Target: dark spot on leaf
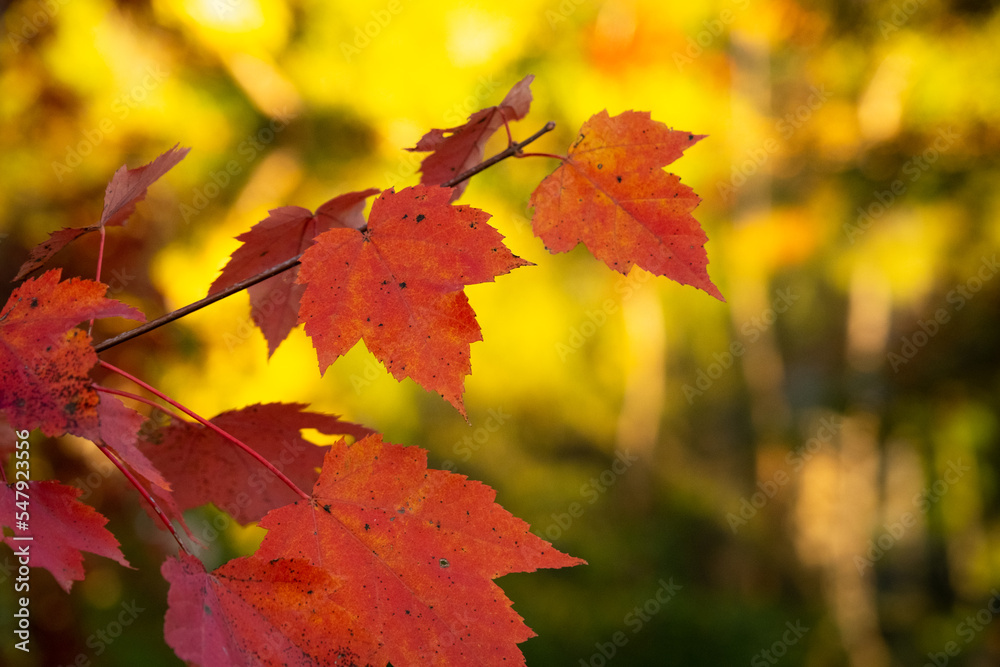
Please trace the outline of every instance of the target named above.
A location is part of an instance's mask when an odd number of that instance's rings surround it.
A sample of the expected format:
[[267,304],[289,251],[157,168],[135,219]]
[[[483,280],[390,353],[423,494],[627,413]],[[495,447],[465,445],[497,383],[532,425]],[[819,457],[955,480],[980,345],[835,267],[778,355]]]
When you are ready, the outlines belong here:
[[439,561],[439,563],[441,568],[446,568],[450,566],[449,560],[442,558]]
[[406,287],[406,282],[401,282],[400,281],[399,286],[401,289],[405,289]]
[[32,298],[30,305],[31,308],[34,308],[38,306],[38,299],[36,298]]
[[693,134],[689,134],[688,138],[689,142],[691,140],[693,140],[694,136]]
[[425,219],[425,218],[424,214],[418,214],[416,217],[416,221],[419,222]]
[[330,512],[331,505],[328,504],[323,506],[323,510],[327,512],[327,513],[331,513]]
[[617,178],[617,182],[620,183],[622,182],[622,178],[620,175],[615,178]]

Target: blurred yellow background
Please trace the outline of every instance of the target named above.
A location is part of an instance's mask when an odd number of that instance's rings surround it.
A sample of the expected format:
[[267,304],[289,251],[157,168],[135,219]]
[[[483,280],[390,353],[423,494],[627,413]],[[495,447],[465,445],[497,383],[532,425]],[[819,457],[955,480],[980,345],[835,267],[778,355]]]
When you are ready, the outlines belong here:
[[[642,110],[674,128],[709,136],[669,168],[704,199],[694,213],[708,233],[709,273],[728,303],[638,270],[621,277],[581,249],[551,256],[531,232],[528,196],[556,163],[547,159],[509,160],[474,178],[461,201],[485,210],[515,253],[537,264],[467,290],[486,339],[474,345],[466,395],[470,424],[439,397],[408,381],[396,383],[360,344],[320,378],[311,344],[300,328],[267,360],[265,340],[250,323],[247,299],[241,294],[104,355],[204,415],[265,401],[303,401],[380,430],[389,441],[428,448],[432,463],[493,485],[499,502],[560,548],[591,563],[571,570],[509,576],[499,581],[538,636],[522,646],[529,665],[1000,665],[1000,492],[997,247],[1000,243],[1000,13],[992,2],[925,0],[885,2],[511,0],[507,2],[188,0],[120,1],[31,0],[3,3],[0,85],[0,225],[4,301],[26,252],[55,229],[98,221],[105,185],[117,167],[142,165],[177,143],[193,150],[155,185],[126,228],[110,230],[104,276],[113,296],[141,307],[150,319],[204,296],[243,232],[278,205],[316,206],[345,191],[416,184],[420,155],[403,151],[431,128],[458,125],[472,112],[498,102],[523,76],[534,73],[532,112],[512,129],[522,139],[552,119],[558,126],[529,149],[564,154],[583,121],[598,111]],[[156,570],[173,547],[141,510],[139,499],[86,443],[64,439],[47,448],[35,468],[85,488],[86,500],[107,516],[136,572],[96,558],[68,599],[54,584],[36,594],[39,650],[20,665],[68,665],[79,656],[107,665],[180,665],[161,638],[166,586]],[[226,535],[206,559],[214,566],[260,538],[208,509],[190,514],[194,532],[215,522]],[[86,239],[55,257],[65,274],[93,277],[97,239]],[[96,638],[132,599],[146,610],[111,643]],[[486,154],[505,148],[501,131]]]

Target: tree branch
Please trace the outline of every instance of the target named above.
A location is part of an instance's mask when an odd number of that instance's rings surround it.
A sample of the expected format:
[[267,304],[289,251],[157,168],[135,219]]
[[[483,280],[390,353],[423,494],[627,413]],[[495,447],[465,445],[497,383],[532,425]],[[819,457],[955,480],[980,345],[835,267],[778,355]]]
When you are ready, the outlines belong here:
[[[301,253],[261,273],[178,309],[140,326],[108,339],[94,346],[95,351],[99,353],[127,341],[167,324],[294,267],[300,265]],[[505,159],[522,154],[522,149],[555,128],[555,123],[550,121],[538,131],[523,141],[510,144],[507,149],[489,158],[442,184],[442,187],[453,187]]]

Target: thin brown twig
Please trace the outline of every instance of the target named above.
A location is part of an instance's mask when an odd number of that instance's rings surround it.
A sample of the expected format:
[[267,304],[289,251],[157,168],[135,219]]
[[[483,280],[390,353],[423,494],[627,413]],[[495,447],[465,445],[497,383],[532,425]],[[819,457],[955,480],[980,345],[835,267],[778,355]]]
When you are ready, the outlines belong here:
[[[302,253],[258,274],[144,324],[103,341],[93,347],[99,353],[120,344],[149,332],[274,276],[299,265]],[[522,154],[523,148],[555,128],[555,123],[550,121],[538,131],[523,141],[511,144],[503,151],[489,158],[442,184],[442,187],[453,187],[505,159]]]

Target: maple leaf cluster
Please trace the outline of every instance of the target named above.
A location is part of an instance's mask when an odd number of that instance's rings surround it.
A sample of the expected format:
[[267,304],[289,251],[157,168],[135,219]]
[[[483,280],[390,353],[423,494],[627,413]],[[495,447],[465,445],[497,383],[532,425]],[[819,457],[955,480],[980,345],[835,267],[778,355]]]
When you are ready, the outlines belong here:
[[[145,320],[137,309],[107,297],[99,280],[61,279],[60,268],[23,281],[0,312],[0,411],[16,429],[39,429],[49,437],[72,433],[94,442],[136,487],[177,540],[181,551],[161,567],[170,587],[165,627],[167,641],[184,661],[202,665],[385,665],[524,664],[517,644],[534,635],[493,580],[504,574],[570,566],[584,561],[559,552],[496,503],[493,489],[460,475],[427,468],[426,451],[384,442],[372,429],[292,403],[257,404],[205,419],[149,385],[101,360],[84,322],[113,317]],[[242,243],[209,289],[211,299],[247,289],[253,318],[272,353],[300,323],[314,343],[321,374],[361,340],[396,379],[410,378],[441,395],[464,416],[464,378],[471,372],[470,345],[483,337],[464,289],[532,264],[511,253],[483,210],[457,203],[471,175],[506,156],[527,156],[511,136],[509,123],[526,117],[531,102],[530,75],[515,85],[499,105],[475,112],[463,126],[430,130],[411,150],[430,152],[422,164],[420,184],[400,190],[374,188],[338,195],[315,210],[283,205],[237,238]],[[668,129],[645,113],[628,111],[612,118],[604,111],[585,122],[566,156],[558,167],[531,195],[534,231],[552,252],[566,252],[581,242],[610,268],[626,274],[634,265],[723,298],[707,275],[706,235],[691,214],[700,198],[663,169],[703,136]],[[31,525],[38,535],[31,565],[49,570],[65,590],[84,577],[81,552],[95,553],[129,565],[101,515],[79,501],[80,491],[55,481],[29,481]],[[119,169],[108,184],[101,220],[90,227],[58,230],[29,254],[15,281],[38,269],[66,244],[89,233],[104,230],[125,224],[148,188],[189,152],[176,146],[145,166]],[[185,526],[183,512],[211,502],[241,524],[257,523],[268,532],[258,550],[209,572],[172,526]],[[97,364],[136,383],[162,401],[96,385],[89,374]],[[0,485],[0,523],[11,526],[15,508],[14,484]],[[503,155],[484,162],[486,143],[503,127],[510,145]],[[323,448],[302,437],[304,428],[347,438]],[[121,398],[152,406],[160,420],[127,406]]]

